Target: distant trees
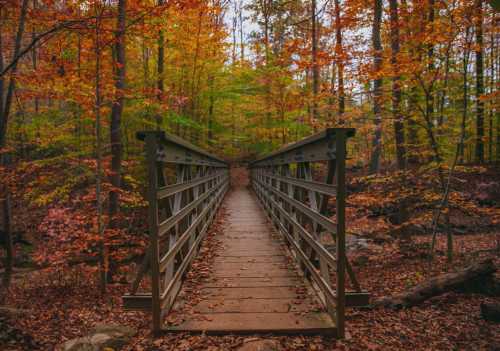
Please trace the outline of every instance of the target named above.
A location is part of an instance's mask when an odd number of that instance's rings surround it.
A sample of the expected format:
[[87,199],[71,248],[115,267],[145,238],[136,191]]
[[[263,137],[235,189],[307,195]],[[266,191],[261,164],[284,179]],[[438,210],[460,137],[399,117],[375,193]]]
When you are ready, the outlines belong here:
[[[433,0],[374,2],[370,9],[358,0],[312,0],[236,2],[230,6],[227,1],[196,2],[192,1],[167,2],[163,0],[106,2],[97,0],[84,9],[75,1],[55,1],[43,6],[37,1],[8,2],[1,10],[0,61],[0,145],[5,146],[7,137],[18,131],[7,132],[12,120],[31,123],[40,120],[37,116],[64,110],[74,114],[80,141],[90,134],[86,123],[95,118],[91,103],[93,91],[88,84],[77,84],[74,76],[87,83],[94,79],[94,53],[90,50],[95,22],[92,6],[102,6],[102,113],[110,116],[104,136],[110,143],[104,145],[104,158],[111,156],[109,166],[109,214],[113,217],[117,210],[122,160],[127,159],[134,130],[146,128],[164,128],[200,144],[223,147],[227,152],[236,154],[240,150],[260,152],[294,140],[327,126],[349,125],[358,128],[356,149],[368,169],[375,173],[380,166],[393,164],[400,169],[450,160],[454,152],[454,144],[462,140],[459,162],[499,161],[500,133],[497,94],[499,50],[493,9],[486,1],[472,0],[437,5]],[[232,28],[225,28],[224,16],[233,15]],[[245,23],[252,21],[256,24],[249,33],[244,33]],[[27,138],[34,137],[34,128],[26,128]],[[131,68],[125,80],[125,63]]]
[[17,30],[15,34],[12,53],[12,62],[8,78],[3,78],[7,75],[3,73],[5,64],[4,60],[7,56],[8,39],[6,35],[8,32],[4,20],[8,14],[3,12],[7,10],[0,6],[0,71],[2,74],[0,77],[0,149],[6,146],[6,136],[8,123],[15,92],[16,82],[16,75],[18,67],[18,62],[16,58],[19,56],[21,49],[22,41],[25,29],[29,0],[23,0],[20,7],[11,9],[11,11],[19,11],[19,15],[17,16]]

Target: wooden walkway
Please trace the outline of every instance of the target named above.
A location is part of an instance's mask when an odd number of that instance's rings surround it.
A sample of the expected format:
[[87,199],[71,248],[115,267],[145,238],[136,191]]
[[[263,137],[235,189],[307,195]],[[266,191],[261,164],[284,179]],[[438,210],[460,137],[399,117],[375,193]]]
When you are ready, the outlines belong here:
[[288,251],[279,234],[275,232],[253,194],[245,184],[240,184],[230,191],[224,202],[228,215],[221,233],[216,236],[223,246],[218,249],[209,280],[200,287],[202,299],[194,308],[195,312],[179,325],[169,327],[169,331],[204,332],[211,334],[237,333],[241,334],[264,333],[293,334],[322,334],[335,335],[336,330],[331,318],[327,313],[321,311],[315,296],[297,273],[294,263],[287,255]]

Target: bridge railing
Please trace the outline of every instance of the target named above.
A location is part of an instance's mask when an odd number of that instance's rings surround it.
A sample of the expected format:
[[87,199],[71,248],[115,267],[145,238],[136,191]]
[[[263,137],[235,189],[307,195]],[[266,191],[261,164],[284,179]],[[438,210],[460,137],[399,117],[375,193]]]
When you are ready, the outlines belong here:
[[[124,309],[152,311],[153,319],[153,330],[156,334],[162,329],[164,316],[169,312],[180,289],[187,269],[196,255],[209,226],[213,220],[225,194],[229,187],[229,168],[226,162],[177,137],[158,131],[138,132],[137,137],[144,142],[148,174],[148,188],[147,193],[148,209],[149,242],[144,260],[138,270],[136,278],[132,285],[131,292],[123,297]],[[148,270],[151,274],[150,291],[138,292]]]
[[[283,148],[250,164],[252,186],[263,207],[276,227],[284,236],[303,273],[313,284],[327,310],[335,321],[339,338],[344,336],[344,327],[345,307],[368,304],[368,294],[362,292],[351,266],[346,257],[346,234],[345,213],[346,191],[345,181],[346,157],[346,145],[348,138],[354,136],[355,130],[348,128],[332,128]],[[336,221],[331,220],[328,211],[328,203],[331,196],[336,198]],[[332,254],[324,244],[325,233],[335,242],[336,249]],[[323,182],[314,178],[314,168],[326,171]],[[346,293],[345,276],[347,272],[355,292]],[[337,278],[332,281],[333,274]]]

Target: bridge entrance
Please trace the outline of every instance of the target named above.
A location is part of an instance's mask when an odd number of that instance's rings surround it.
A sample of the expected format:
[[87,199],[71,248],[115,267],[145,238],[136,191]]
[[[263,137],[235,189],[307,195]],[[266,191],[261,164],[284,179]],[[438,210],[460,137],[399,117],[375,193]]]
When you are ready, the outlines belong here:
[[[148,196],[149,206],[149,247],[130,294],[124,296],[125,309],[147,310],[153,313],[153,332],[203,332],[215,334],[235,333],[324,334],[344,337],[345,306],[368,305],[368,294],[362,291],[345,253],[345,164],[347,139],[354,134],[354,129],[329,129],[249,164],[250,182],[233,182],[231,191],[225,196],[229,187],[229,168],[225,162],[175,137],[159,132],[140,133],[138,137],[145,141],[149,178]],[[215,239],[220,243],[208,274],[197,288],[200,297],[179,324],[165,325],[164,320],[176,303],[182,306],[184,297],[189,300],[189,291],[183,292],[177,300],[185,276],[202,243],[208,228],[223,201],[227,216]],[[335,222],[331,218],[329,200],[335,203]],[[351,291],[346,290],[346,275]],[[325,237],[335,246],[325,244]]]

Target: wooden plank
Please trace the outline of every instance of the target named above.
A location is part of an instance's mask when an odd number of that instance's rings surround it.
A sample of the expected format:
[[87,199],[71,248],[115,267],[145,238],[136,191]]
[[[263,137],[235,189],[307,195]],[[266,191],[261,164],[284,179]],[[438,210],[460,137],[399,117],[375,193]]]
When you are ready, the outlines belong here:
[[268,262],[257,262],[251,259],[249,260],[242,262],[228,262],[220,263],[214,262],[213,269],[216,270],[250,270],[248,269],[257,270],[265,270],[270,267],[274,269],[288,269],[289,263],[283,260],[282,261],[274,262],[266,261]]
[[258,334],[267,333],[293,335],[323,335],[336,336],[336,329],[333,323],[325,313],[316,313],[312,312],[303,314],[301,313],[209,313],[201,314],[195,319],[190,319],[177,326],[169,326],[166,330],[170,332],[190,332],[212,334]]
[[346,307],[365,307],[370,305],[370,297],[371,297],[370,293],[366,292],[346,292]]
[[243,249],[234,249],[225,251],[225,256],[250,257],[272,256],[279,254],[281,251],[281,249],[279,250],[267,248],[268,249],[264,249],[252,251]]
[[152,308],[152,297],[150,293],[144,293],[146,294],[141,294],[129,295],[127,294],[122,297],[123,306],[124,310],[139,310],[151,312]]
[[242,244],[237,243],[231,244],[225,243],[224,242],[223,247],[229,251],[255,251],[255,252],[267,250],[274,250],[272,251],[278,253],[285,248],[281,245],[277,244],[270,245],[272,244],[266,245],[266,243],[262,243],[251,245],[250,244],[246,246]]
[[260,299],[283,298],[297,298],[299,297],[295,289],[288,287],[246,287],[242,288],[236,287],[210,288],[201,289],[202,296],[209,299],[218,298],[223,300],[230,299]]
[[294,271],[290,269],[276,268],[258,268],[252,269],[233,269],[217,270],[213,272],[213,277],[280,277],[292,275]]
[[220,256],[215,258],[214,263],[216,265],[220,263],[262,263],[266,262],[275,263],[287,263],[289,259],[285,256],[275,255],[269,256],[257,256],[253,257],[231,256]]
[[204,283],[200,287],[200,289],[207,288],[232,287],[271,287],[282,286],[297,287],[302,286],[303,281],[295,275],[288,275],[290,276],[274,277],[233,277],[221,278],[213,279]]
[[194,311],[198,313],[271,313],[308,312],[315,307],[310,300],[299,300],[291,298],[266,298],[256,299],[227,299],[223,301],[216,299],[207,299],[202,301],[193,308]]

